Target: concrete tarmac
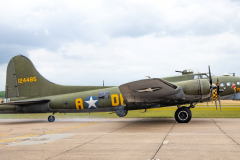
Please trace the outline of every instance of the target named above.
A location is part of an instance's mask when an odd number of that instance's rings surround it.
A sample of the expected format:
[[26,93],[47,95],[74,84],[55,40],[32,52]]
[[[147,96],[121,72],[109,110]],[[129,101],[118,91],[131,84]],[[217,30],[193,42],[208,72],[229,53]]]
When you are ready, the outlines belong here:
[[0,120],[0,159],[45,159],[56,160],[60,159],[64,160],[68,159],[93,160],[127,160],[174,159],[219,159],[239,159],[240,155],[240,119],[228,118],[224,119],[220,118],[204,118],[200,119],[194,118],[188,124],[182,124],[176,123],[174,119],[154,118],[124,118],[96,119],[92,118],[80,119],[58,119],[56,116],[56,120],[53,124],[44,119],[4,119]]

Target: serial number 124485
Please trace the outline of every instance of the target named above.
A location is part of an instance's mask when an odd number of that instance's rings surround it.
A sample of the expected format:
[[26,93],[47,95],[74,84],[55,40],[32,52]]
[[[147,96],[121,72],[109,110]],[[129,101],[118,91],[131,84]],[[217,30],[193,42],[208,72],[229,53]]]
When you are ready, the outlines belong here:
[[18,79],[18,83],[23,83],[32,82],[36,82],[37,81],[36,77],[29,77],[27,78],[20,78]]

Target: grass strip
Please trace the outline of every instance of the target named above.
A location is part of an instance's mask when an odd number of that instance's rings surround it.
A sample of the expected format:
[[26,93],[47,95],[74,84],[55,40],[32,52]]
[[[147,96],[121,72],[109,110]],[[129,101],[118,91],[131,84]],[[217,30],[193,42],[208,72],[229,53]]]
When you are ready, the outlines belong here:
[[[195,108],[191,109],[193,118],[240,118],[240,106],[222,106],[222,112],[220,112],[219,108],[219,106],[217,112],[215,106],[205,107],[207,106],[196,106]],[[139,110],[129,111],[126,117],[127,118],[174,118],[174,115],[177,108],[176,106],[172,107],[168,107],[152,109],[148,109],[146,113],[144,110]],[[100,112],[96,113],[74,113],[62,114],[56,113],[55,116],[57,118],[118,118],[118,117],[115,113],[107,112],[98,113]],[[49,113],[45,114],[0,114],[0,119],[42,119],[46,118],[51,114]]]

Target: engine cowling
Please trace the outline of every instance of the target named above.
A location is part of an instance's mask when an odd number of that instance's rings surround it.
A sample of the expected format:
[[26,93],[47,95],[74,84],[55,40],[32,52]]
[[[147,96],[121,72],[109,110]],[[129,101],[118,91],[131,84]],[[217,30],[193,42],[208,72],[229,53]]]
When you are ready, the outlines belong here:
[[208,81],[209,80],[203,79],[196,79],[198,80],[194,80],[184,81],[176,83],[176,85],[177,85],[182,88],[182,89],[184,93],[184,94],[189,95],[206,95],[210,93],[209,85],[210,85]]

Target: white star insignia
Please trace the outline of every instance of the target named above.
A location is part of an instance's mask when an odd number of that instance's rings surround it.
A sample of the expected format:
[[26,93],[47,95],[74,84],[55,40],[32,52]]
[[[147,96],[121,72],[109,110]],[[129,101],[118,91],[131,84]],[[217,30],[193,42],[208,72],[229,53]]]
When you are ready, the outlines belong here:
[[93,96],[91,96],[89,101],[84,101],[89,104],[88,109],[90,109],[92,107],[97,108],[95,104],[98,100],[93,100],[92,97]]
[[152,92],[156,90],[159,90],[161,88],[152,88],[154,89],[150,88],[146,88],[148,89],[136,90],[136,91],[140,93],[143,92]]

